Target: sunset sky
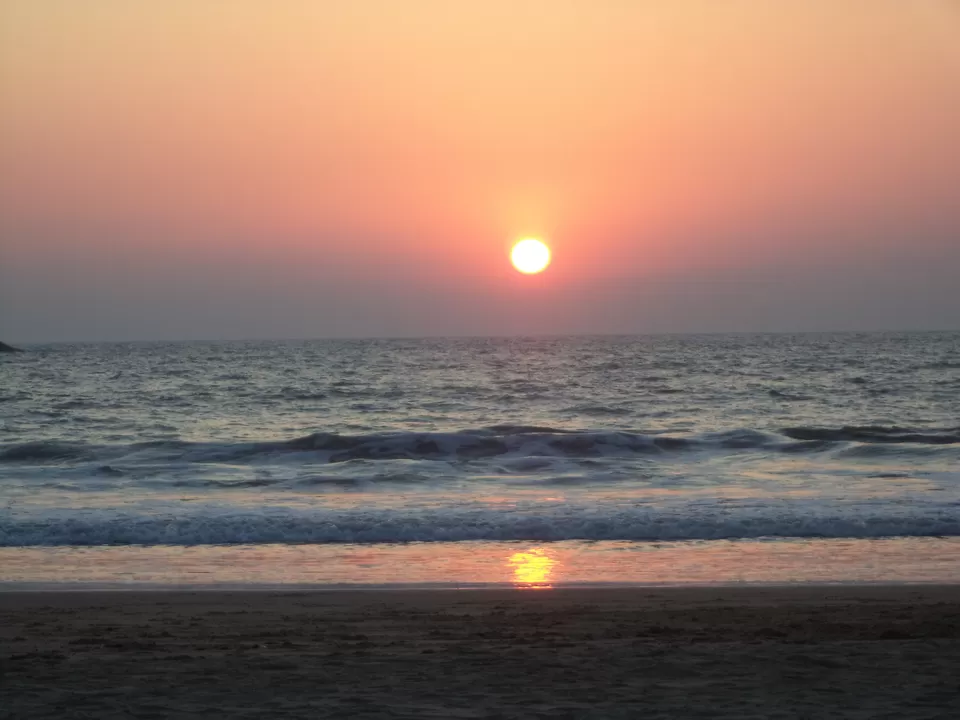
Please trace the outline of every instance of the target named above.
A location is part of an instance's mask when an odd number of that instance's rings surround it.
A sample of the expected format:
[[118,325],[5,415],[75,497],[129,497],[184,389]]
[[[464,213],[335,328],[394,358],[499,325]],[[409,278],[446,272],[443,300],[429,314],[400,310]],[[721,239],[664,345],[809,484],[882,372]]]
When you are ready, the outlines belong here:
[[[960,4],[951,0],[313,0],[5,0],[0,7],[0,339],[12,342],[95,340],[949,328],[960,328]],[[548,242],[553,262],[541,275],[520,275],[509,265],[510,244],[530,235]]]

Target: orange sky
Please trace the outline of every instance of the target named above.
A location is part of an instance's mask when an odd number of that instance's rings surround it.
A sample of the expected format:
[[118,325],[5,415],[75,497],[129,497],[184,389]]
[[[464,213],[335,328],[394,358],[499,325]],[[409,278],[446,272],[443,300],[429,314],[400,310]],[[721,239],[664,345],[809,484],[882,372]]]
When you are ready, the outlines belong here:
[[[674,297],[655,326],[630,323],[604,304],[604,289],[612,284],[705,283],[782,272],[813,293],[824,266],[835,274],[870,263],[872,275],[889,279],[905,256],[927,258],[935,268],[957,260],[960,225],[960,5],[949,0],[635,0],[359,0],[355,2],[216,0],[6,0],[0,10],[0,330],[10,337],[257,336],[276,333],[268,312],[249,324],[230,316],[225,294],[242,305],[256,285],[259,300],[301,313],[282,335],[528,332],[777,329],[778,315],[738,327],[735,307],[714,324],[706,307],[690,315]],[[505,259],[510,241],[528,235],[543,236],[555,250],[549,273],[522,286]],[[180,324],[161,310],[169,284],[180,283],[203,322]],[[543,305],[519,324],[497,320],[517,302]],[[334,323],[310,309],[332,305],[319,286],[338,286]],[[548,308],[574,302],[582,319],[572,325]],[[817,326],[816,319],[787,316],[782,329]],[[64,317],[48,299],[52,290],[76,315]],[[111,319],[125,297],[142,310]],[[438,304],[448,307],[443,317],[422,317]],[[419,324],[389,318],[419,312]]]

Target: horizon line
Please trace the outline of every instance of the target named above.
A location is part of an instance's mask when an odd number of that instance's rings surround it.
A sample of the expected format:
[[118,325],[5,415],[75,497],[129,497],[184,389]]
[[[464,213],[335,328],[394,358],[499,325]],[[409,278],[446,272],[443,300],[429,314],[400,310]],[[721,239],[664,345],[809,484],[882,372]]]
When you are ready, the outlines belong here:
[[960,327],[950,328],[902,329],[877,329],[867,330],[845,329],[821,330],[761,330],[628,332],[624,333],[604,332],[539,333],[438,335],[313,336],[211,338],[163,338],[64,340],[15,341],[7,344],[19,347],[77,344],[141,344],[164,343],[255,343],[278,342],[349,342],[484,339],[488,340],[517,339],[615,338],[650,337],[735,336],[770,335],[775,336],[798,335],[859,335],[956,333],[960,332]]

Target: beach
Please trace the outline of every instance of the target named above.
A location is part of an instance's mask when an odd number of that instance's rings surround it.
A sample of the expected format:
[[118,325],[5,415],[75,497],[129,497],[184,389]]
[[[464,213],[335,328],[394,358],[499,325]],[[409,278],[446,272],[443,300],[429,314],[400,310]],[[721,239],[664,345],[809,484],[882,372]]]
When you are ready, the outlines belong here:
[[945,585],[726,586],[722,587],[436,590],[0,592],[1,716],[10,718],[323,717],[380,718],[633,718],[946,718],[960,715],[960,587]]

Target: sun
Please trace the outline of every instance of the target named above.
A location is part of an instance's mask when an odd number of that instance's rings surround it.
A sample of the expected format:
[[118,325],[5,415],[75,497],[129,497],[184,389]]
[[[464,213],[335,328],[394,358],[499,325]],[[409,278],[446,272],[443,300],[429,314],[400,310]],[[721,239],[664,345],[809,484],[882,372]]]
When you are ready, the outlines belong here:
[[547,245],[537,238],[526,238],[516,243],[513,247],[511,253],[511,262],[520,273],[533,274],[541,272],[551,263],[551,252]]

